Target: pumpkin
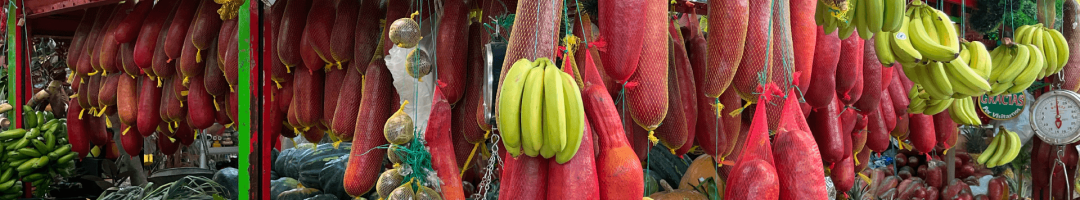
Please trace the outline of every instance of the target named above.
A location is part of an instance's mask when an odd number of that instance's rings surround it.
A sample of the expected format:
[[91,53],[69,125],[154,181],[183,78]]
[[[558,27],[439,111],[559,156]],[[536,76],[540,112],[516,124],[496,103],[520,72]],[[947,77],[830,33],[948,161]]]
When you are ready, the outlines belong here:
[[651,195],[648,197],[656,200],[708,200],[708,198],[695,190],[691,189],[674,189],[668,184],[666,180],[660,180],[660,185],[664,188],[664,192],[658,192]]
[[679,189],[692,189],[696,186],[701,184],[698,182],[704,178],[711,177],[718,183],[721,189],[724,180],[719,177],[717,172],[712,163],[716,163],[711,156],[707,154],[703,154],[694,160],[687,169],[682,178],[679,185]]

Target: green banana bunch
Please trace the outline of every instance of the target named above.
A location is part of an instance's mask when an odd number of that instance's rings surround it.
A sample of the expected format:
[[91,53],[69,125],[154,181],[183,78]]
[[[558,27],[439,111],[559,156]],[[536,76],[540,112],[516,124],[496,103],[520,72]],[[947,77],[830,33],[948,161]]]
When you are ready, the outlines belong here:
[[861,38],[866,39],[871,39],[874,35],[883,34],[889,34],[900,30],[905,19],[904,14],[907,7],[905,0],[866,0],[862,1],[846,1],[846,10],[837,6],[829,6],[829,2],[818,1],[817,9],[815,15],[815,20],[818,25],[824,26],[827,35],[837,28],[841,31],[840,38],[844,39],[851,35],[850,33],[856,30]]
[[74,176],[75,160],[79,153],[71,151],[71,145],[67,143],[66,124],[63,119],[57,119],[51,113],[36,111],[29,107],[24,107],[23,117],[27,129],[15,129],[0,132],[0,149],[5,150],[0,155],[0,159],[7,164],[0,165],[0,199],[9,199],[22,194],[23,182],[30,183],[36,189],[35,194],[43,194],[48,192],[50,184],[58,178]]
[[857,13],[857,4],[853,1],[846,1],[846,4],[840,5],[831,5],[832,3],[819,0],[816,7],[815,14],[815,21],[818,25],[822,26],[826,34],[830,34],[835,31],[840,30],[839,35],[840,39],[845,39],[851,35],[856,28],[855,24]]
[[507,72],[507,77],[504,82],[497,109],[499,113],[497,119],[503,139],[503,145],[512,156],[516,157],[522,154],[533,157],[541,156],[545,158],[555,157],[558,163],[568,162],[577,152],[583,138],[585,126],[585,115],[580,88],[571,76],[561,70],[550,60],[546,58],[540,58],[532,62],[525,59],[516,61]]

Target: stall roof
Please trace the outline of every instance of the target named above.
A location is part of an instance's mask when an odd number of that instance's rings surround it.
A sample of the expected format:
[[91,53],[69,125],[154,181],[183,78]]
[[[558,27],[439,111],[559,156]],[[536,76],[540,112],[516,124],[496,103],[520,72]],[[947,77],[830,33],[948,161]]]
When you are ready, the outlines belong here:
[[24,2],[26,7],[30,30],[34,36],[47,36],[64,38],[73,36],[80,20],[85,12],[85,9],[110,4],[117,3],[123,0],[28,0]]

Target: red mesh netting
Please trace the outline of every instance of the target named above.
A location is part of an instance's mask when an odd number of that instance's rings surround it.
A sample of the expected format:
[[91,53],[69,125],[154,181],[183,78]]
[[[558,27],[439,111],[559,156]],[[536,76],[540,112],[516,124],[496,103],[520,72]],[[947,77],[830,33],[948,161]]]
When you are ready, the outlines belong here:
[[703,73],[706,78],[702,79],[703,85],[702,90],[707,96],[716,98],[723,94],[730,84],[742,59],[744,51],[749,15],[749,0],[728,0],[726,1],[720,1],[708,4],[709,12],[714,14],[708,22],[708,27],[724,27],[714,29],[711,35],[712,39],[707,40],[708,44],[708,65]]
[[[660,1],[650,1],[645,13],[647,20],[646,27],[646,38],[642,55],[636,71],[630,78],[626,87],[626,99],[631,116],[638,125],[649,131],[655,130],[665,118],[668,108],[668,85],[667,32],[666,13],[668,2]],[[650,137],[653,143],[657,142],[656,138]]]
[[[645,36],[653,33],[641,30],[641,25],[647,22],[649,16],[641,14],[642,8],[653,7],[648,5],[649,2],[645,0],[607,0],[598,2],[599,7],[598,26],[602,40],[606,41],[608,47],[600,51],[601,59],[605,64],[604,72],[613,79],[620,82],[625,82],[635,72],[639,65],[638,63],[643,51],[642,47],[647,40]],[[666,10],[666,2],[664,2],[664,9]]]
[[[544,57],[549,58],[555,58],[558,41],[557,35],[560,27],[558,24],[561,21],[562,1],[546,0],[523,0],[518,2],[514,20],[513,29],[519,31],[512,31],[508,40],[506,52],[504,60],[509,61],[514,61],[522,59],[533,60]],[[506,73],[514,62],[504,62],[500,76],[499,82],[502,83],[505,78]],[[499,84],[499,88],[497,96],[501,96],[502,84]]]
[[[773,164],[772,144],[770,144],[767,126],[768,123],[765,114],[765,104],[758,104],[755,109],[755,114],[742,155],[728,174],[726,184],[725,199],[732,199],[736,200],[749,199],[777,199],[779,196],[779,183],[776,170]],[[765,95],[762,99],[768,99]]]
[[817,186],[824,182],[823,166],[820,153],[808,126],[801,109],[793,91],[788,93],[789,98],[787,98],[781,120],[782,125],[778,129],[773,147],[773,154],[781,188],[780,199],[816,199],[821,200],[829,198],[825,187],[806,187],[810,186]]

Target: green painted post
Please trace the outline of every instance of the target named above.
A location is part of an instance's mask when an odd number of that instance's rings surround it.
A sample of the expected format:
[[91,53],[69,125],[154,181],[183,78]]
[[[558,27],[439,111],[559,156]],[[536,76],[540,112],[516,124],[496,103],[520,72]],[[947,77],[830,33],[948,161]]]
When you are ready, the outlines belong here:
[[[15,59],[18,53],[18,49],[16,45],[17,31],[16,20],[16,16],[15,12],[16,8],[12,1],[6,1],[8,4],[7,34],[7,61],[8,65],[7,70],[7,91],[5,94],[7,97],[8,103],[14,106],[16,105],[17,83],[18,77],[15,69],[19,66]],[[15,111],[19,109],[13,109],[6,114],[13,123],[9,128],[10,129],[16,128],[15,124],[22,122],[18,121],[14,121],[17,119]]]
[[[250,178],[249,167],[250,163],[249,154],[251,149],[250,145],[251,137],[250,104],[251,100],[250,74],[251,56],[250,31],[251,29],[250,0],[245,0],[239,11],[238,43],[239,47],[238,59],[239,63],[238,69],[239,83],[238,106],[238,111],[239,146],[239,173],[241,176],[239,183],[239,188],[250,189]],[[243,194],[238,194],[239,200],[246,200],[250,198],[250,193],[245,191],[253,191],[241,189]]]

